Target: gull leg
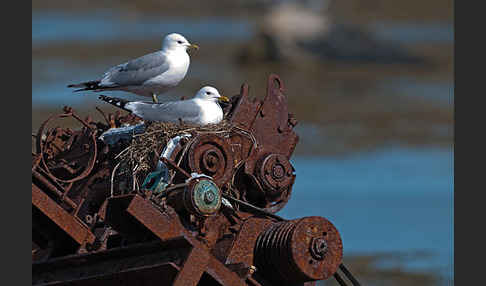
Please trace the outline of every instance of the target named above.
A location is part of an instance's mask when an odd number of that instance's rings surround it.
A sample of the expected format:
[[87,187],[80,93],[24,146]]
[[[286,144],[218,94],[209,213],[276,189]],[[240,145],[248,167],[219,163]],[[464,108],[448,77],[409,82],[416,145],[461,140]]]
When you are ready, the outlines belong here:
[[154,93],[153,92],[152,97],[154,103],[158,103],[157,95]]

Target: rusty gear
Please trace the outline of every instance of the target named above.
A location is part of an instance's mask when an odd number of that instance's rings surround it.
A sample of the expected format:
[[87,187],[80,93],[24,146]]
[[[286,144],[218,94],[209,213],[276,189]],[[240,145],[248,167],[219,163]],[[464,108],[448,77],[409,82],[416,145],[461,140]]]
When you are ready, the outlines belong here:
[[264,157],[265,158],[259,162],[257,170],[259,172],[257,173],[258,177],[263,184],[264,191],[270,196],[274,196],[279,194],[291,185],[295,176],[293,172],[293,168],[291,164],[287,158],[283,155],[279,154],[271,154]]
[[337,270],[341,262],[342,256],[342,243],[339,234],[334,226],[327,219],[320,217],[306,217],[301,219],[276,223],[260,234],[256,242],[255,249],[255,261],[257,268],[268,272],[271,279],[276,282],[301,282],[326,279],[333,275]]
[[[57,181],[61,183],[72,183],[80,180],[88,176],[94,166],[97,154],[96,130],[93,130],[89,123],[80,118],[70,109],[65,109],[65,113],[52,116],[44,122],[39,128],[37,133],[36,148],[40,158],[40,162],[48,174]],[[74,132],[70,129],[64,130],[60,128],[49,129],[45,135],[44,130],[47,126],[49,122],[56,118],[67,118],[70,117],[75,118],[84,125],[84,129]],[[49,165],[45,162],[49,159]],[[89,157],[85,156],[89,153]],[[79,137],[81,139],[75,140]]]
[[213,134],[208,134],[204,135],[201,135],[197,137],[189,148],[188,155],[188,164],[191,172],[201,173],[212,177],[214,181],[218,186],[222,186],[231,179],[234,165],[232,151],[228,143],[222,138]]

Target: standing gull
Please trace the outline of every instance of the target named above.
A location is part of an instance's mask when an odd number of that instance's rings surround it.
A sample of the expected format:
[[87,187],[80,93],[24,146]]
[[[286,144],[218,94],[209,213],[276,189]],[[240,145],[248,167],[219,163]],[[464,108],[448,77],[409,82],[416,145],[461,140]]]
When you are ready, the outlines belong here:
[[199,49],[198,45],[190,44],[182,35],[175,33],[166,35],[162,43],[162,50],[154,52],[113,67],[103,74],[100,80],[89,81],[77,84],[71,84],[67,87],[74,88],[81,88],[74,91],[79,91],[92,90],[97,92],[108,90],[120,90],[134,93],[138,95],[151,97],[156,104],[157,101],[157,95],[161,94],[176,86],[185,76],[189,68],[190,60],[187,50],[191,48]]
[[228,98],[220,95],[216,88],[209,86],[205,86],[198,91],[194,98],[186,100],[174,101],[163,103],[153,103],[137,101],[132,102],[127,100],[100,95],[99,98],[115,106],[130,112],[140,117],[145,120],[152,121],[169,122],[176,123],[180,120],[187,123],[202,125],[219,123],[223,118],[223,111],[218,102],[229,102]]

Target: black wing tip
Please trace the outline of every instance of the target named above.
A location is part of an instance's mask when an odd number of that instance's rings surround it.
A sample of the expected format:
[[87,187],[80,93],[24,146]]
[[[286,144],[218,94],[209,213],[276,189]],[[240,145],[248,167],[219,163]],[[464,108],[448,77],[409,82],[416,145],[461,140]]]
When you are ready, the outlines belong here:
[[103,95],[100,95],[99,94],[98,99],[100,99],[106,102],[114,104],[110,101],[122,102],[123,103],[127,103],[129,102],[121,98],[107,96]]
[[99,83],[100,85],[100,81],[98,80],[94,81],[92,81],[84,82],[76,84],[70,84],[66,86],[69,88],[77,88],[81,87],[82,88],[74,91],[74,92],[86,90],[96,90],[100,88]]

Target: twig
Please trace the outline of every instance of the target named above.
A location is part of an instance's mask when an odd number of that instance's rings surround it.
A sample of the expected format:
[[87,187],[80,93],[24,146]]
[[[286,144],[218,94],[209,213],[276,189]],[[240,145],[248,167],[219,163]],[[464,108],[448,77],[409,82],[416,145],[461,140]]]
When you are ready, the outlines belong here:
[[111,197],[115,196],[114,195],[113,185],[114,177],[115,173],[121,163],[120,161],[114,168],[112,172],[111,178],[110,182],[111,180],[111,187],[110,189]]
[[133,147],[131,146],[129,146],[123,150],[116,156],[115,157],[114,159],[117,159]]
[[108,126],[110,126],[110,123],[104,112],[98,107],[96,105],[95,109],[100,112],[100,113],[103,117],[105,120]]

